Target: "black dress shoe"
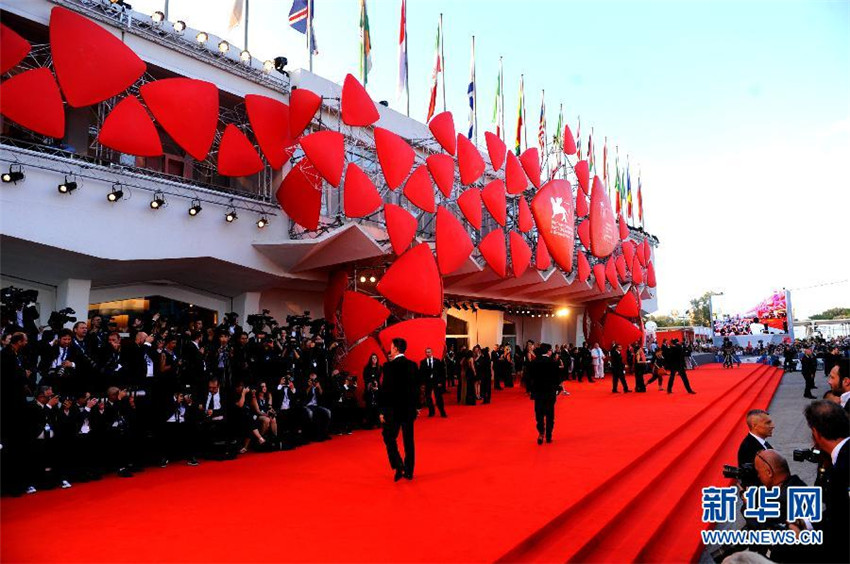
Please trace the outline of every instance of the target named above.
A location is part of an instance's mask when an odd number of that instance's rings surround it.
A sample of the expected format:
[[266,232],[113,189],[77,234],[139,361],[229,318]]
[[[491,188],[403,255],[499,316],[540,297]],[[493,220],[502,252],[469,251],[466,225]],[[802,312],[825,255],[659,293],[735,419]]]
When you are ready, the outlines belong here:
[[816,399],[815,396],[814,396],[810,394],[804,394],[804,396],[802,397],[809,399]]
[[131,471],[127,468],[122,468],[118,470],[117,474],[119,477],[126,478],[130,478],[134,476],[133,472]]
[[408,480],[412,480],[413,479],[413,475],[414,474],[405,472],[403,475],[404,478]]
[[544,438],[541,434],[541,436],[538,436],[537,440],[537,444],[540,445],[542,445],[544,440]]
[[397,469],[395,472],[394,477],[394,481],[397,482],[404,476],[404,473],[402,469]]
[[547,444],[551,444],[553,440],[552,437],[546,437],[546,442]]
[[695,391],[691,390],[690,390],[686,393],[693,395],[697,394],[696,393]]

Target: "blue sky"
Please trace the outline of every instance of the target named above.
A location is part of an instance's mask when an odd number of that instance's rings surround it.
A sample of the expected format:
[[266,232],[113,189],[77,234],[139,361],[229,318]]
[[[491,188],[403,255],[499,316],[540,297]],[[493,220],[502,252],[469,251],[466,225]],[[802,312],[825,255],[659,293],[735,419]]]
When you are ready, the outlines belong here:
[[[844,1],[628,1],[408,0],[408,15],[411,115],[424,121],[434,55],[434,40],[439,13],[444,15],[447,105],[460,129],[466,128],[466,89],[469,77],[471,35],[475,35],[479,131],[490,128],[499,55],[504,61],[508,138],[514,135],[519,75],[524,73],[529,142],[536,140],[541,90],[545,88],[550,136],[560,104],[573,131],[580,114],[584,140],[592,125],[601,163],[601,141],[608,136],[610,157],[618,145],[622,163],[629,154],[633,175],[642,170],[647,228],[662,240],[657,258],[660,310],[687,309],[687,299],[713,289],[739,298],[743,305],[758,300],[775,288],[803,288],[793,295],[798,316],[835,306],[850,306],[850,262],[847,258],[847,219],[850,215],[850,188],[845,163],[850,152],[850,2]],[[320,53],[314,60],[314,72],[341,84],[347,72],[357,75],[359,47],[359,0],[315,0],[315,27]],[[286,54],[292,67],[306,67],[305,37],[288,28],[289,0],[250,0],[249,49],[261,60]],[[368,91],[403,111],[404,104],[396,98],[398,28],[400,0],[367,0],[374,51]],[[243,29],[226,31],[232,0],[170,0],[170,20],[180,19],[242,45]],[[134,9],[147,12],[163,8],[163,0],[133,0]],[[807,288],[844,279],[840,284]]]

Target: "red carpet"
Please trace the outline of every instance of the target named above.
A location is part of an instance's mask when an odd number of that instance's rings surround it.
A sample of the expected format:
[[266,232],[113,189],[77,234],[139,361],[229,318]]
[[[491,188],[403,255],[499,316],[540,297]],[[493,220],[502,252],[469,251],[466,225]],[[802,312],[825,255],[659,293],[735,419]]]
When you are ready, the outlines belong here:
[[751,364],[728,371],[713,365],[689,373],[697,395],[686,395],[679,382],[671,396],[651,388],[647,394],[611,395],[609,378],[594,385],[566,383],[572,395],[558,400],[554,444],[537,446],[531,402],[516,389],[495,393],[492,406],[460,407],[449,401],[449,420],[421,418],[417,425],[417,479],[393,484],[379,432],[365,431],[288,452],[249,455],[226,463],[205,462],[195,469],[178,463],[166,469],[151,468],[131,479],[112,478],[21,498],[4,498],[0,507],[0,559],[5,562],[198,562],[353,561],[357,562],[630,561],[692,561],[700,551],[700,487],[721,483],[721,463],[734,460],[746,410],[767,406],[781,378],[781,371]]

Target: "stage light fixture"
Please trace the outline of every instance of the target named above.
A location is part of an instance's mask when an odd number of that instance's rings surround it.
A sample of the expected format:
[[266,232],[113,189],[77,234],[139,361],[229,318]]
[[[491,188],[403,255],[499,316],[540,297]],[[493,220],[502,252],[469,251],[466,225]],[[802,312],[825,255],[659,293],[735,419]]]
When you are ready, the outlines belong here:
[[67,175],[64,181],[58,185],[58,189],[59,193],[64,194],[68,194],[76,190],[78,186],[77,182],[73,181],[69,181]]
[[165,14],[161,11],[155,11],[151,16],[151,20],[152,20],[154,24],[161,24],[165,19]]
[[111,190],[107,197],[108,201],[114,203],[118,201],[122,198],[124,194],[122,189],[117,185],[113,185]]
[[288,59],[284,56],[279,56],[274,59],[274,67],[278,72],[282,73],[286,72],[284,70],[288,63]]
[[248,50],[242,50],[240,53],[240,60],[245,63],[250,63],[252,59],[251,54]]
[[383,100],[379,101],[379,104],[385,107],[388,107],[389,105],[388,101],[386,100]]
[[563,308],[559,308],[556,312],[556,316],[559,317],[564,317],[568,316],[569,312],[569,309],[565,307],[561,307]]
[[231,209],[226,213],[225,218],[226,222],[231,223],[237,219],[238,219],[237,213],[236,213],[235,209]]
[[202,31],[196,35],[196,39],[198,43],[202,44],[206,43],[209,37],[207,33]]
[[218,43],[218,49],[220,53],[224,54],[228,53],[230,47],[229,43],[225,40],[223,40]]
[[202,210],[202,208],[199,199],[193,199],[192,204],[188,211],[190,216],[195,216],[199,214]]
[[267,226],[269,221],[265,216],[262,216],[256,223],[258,228],[262,229],[263,228]]
[[370,276],[369,278],[369,282],[374,284],[377,280],[375,276]]
[[366,280],[366,276],[361,275],[359,279],[359,280],[361,283],[365,283],[367,279]]
[[184,32],[186,28],[186,24],[183,20],[178,20],[173,24],[173,28],[176,33],[180,34]]
[[463,310],[468,311],[469,309],[468,305],[465,303],[463,303],[461,307],[462,307]]
[[266,73],[270,73],[275,68],[275,64],[274,61],[270,60],[266,60],[263,64],[263,71]]
[[19,181],[24,180],[25,176],[22,169],[20,165],[16,165],[12,164],[9,168],[9,171],[2,174],[0,178],[3,183],[15,183],[15,184]]
[[164,194],[160,191],[156,191],[154,196],[150,203],[150,207],[155,210],[159,209],[165,206],[166,202],[164,196]]

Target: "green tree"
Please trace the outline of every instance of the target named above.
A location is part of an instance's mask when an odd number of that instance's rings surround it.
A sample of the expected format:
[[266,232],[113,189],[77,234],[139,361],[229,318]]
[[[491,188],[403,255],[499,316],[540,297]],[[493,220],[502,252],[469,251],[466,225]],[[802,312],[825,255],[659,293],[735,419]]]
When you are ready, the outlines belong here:
[[819,314],[814,315],[810,316],[811,319],[816,320],[828,320],[837,319],[850,318],[850,308],[835,307],[827,310]]
[[707,291],[700,297],[690,300],[691,307],[688,313],[690,323],[694,326],[710,326],[710,303],[711,297],[715,292]]
[[680,320],[669,315],[651,315],[647,317],[647,321],[654,321],[659,328],[677,326],[681,325]]

